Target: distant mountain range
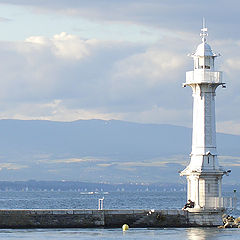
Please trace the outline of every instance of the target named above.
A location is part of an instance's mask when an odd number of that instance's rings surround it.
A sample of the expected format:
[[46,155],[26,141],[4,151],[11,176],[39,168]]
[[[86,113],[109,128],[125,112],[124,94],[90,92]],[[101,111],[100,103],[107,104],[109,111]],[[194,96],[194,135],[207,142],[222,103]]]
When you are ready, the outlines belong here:
[[[10,181],[35,179],[36,180],[63,180],[114,183],[128,183],[132,182],[145,183],[184,183],[185,179],[178,176],[178,171],[183,169],[188,163],[191,150],[191,129],[183,127],[161,124],[143,124],[112,120],[108,121],[100,120],[82,120],[71,122],[58,122],[35,120],[0,120],[0,180],[6,180]],[[219,133],[217,136],[218,148],[220,163],[226,167],[232,169],[232,173],[230,177],[225,178],[227,183],[239,183],[240,150],[239,146],[240,140],[240,136],[224,134]]]

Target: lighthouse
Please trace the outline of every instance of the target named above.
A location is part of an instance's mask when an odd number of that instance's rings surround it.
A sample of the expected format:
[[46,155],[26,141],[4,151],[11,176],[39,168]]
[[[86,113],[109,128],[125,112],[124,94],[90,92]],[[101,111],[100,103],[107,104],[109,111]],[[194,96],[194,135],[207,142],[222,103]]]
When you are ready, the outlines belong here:
[[229,172],[224,171],[218,162],[216,140],[215,104],[216,90],[220,85],[225,89],[225,84],[222,79],[222,71],[216,71],[215,62],[216,58],[220,55],[213,52],[210,46],[207,42],[207,29],[204,23],[200,35],[202,40],[194,53],[190,55],[193,59],[194,65],[193,71],[186,72],[186,81],[183,85],[184,87],[189,86],[191,87],[193,94],[193,119],[192,142],[192,150],[190,156],[191,159],[189,164],[179,175],[187,177],[187,199],[188,199],[195,203],[193,209],[188,210],[201,212],[214,210],[215,211],[221,211],[224,207],[224,200],[222,197],[222,178],[224,174],[228,175]]

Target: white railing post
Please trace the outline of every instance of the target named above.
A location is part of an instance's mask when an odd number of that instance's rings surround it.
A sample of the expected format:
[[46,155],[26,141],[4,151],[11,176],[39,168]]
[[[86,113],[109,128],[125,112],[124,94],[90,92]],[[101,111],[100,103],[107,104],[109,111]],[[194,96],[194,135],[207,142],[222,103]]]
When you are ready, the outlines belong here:
[[98,204],[98,210],[103,210],[103,205],[104,197],[101,199],[99,199]]
[[207,202],[206,206],[210,208],[216,208],[214,209],[221,208],[230,208],[230,209],[234,208],[236,204],[236,200],[235,198],[227,197],[209,197]]

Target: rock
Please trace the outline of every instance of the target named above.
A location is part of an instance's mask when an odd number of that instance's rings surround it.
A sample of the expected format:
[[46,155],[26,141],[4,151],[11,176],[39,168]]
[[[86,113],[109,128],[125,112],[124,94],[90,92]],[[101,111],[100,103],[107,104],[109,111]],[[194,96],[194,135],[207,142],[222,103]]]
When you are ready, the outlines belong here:
[[235,228],[239,227],[240,229],[240,217],[235,219],[233,216],[225,215],[221,216],[223,217],[223,221],[224,225],[223,226],[219,226],[219,228]]
[[240,217],[239,217],[235,219],[234,222],[237,226],[238,225],[240,224]]

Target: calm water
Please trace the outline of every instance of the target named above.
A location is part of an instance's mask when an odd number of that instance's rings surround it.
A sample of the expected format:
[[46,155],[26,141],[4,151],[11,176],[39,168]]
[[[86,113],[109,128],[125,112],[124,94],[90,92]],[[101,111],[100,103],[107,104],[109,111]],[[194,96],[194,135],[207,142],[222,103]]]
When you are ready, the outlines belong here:
[[185,240],[227,240],[232,239],[236,240],[240,239],[240,229],[223,229],[201,228],[179,229],[143,229],[145,228],[140,229],[131,229],[126,232],[122,232],[121,229],[45,229],[23,230],[0,230],[0,239],[22,239],[29,240],[27,239],[36,240],[53,239],[62,240],[69,239],[73,240],[82,239],[90,240],[95,239],[95,240],[110,239],[134,239],[138,240],[153,239]]
[[[3,209],[22,209],[33,208],[38,209],[45,208],[63,209],[67,208],[90,209],[97,209],[98,199],[104,197],[104,208],[109,209],[178,209],[182,207],[186,200],[186,192],[131,192],[93,193],[65,192],[0,192],[0,208]],[[0,239],[30,239],[34,240],[53,239],[73,239],[71,240],[80,239],[136,239],[140,240],[147,239],[155,239],[204,240],[219,239],[223,240],[232,238],[235,239],[240,239],[240,229],[199,228],[179,229],[174,228],[170,229],[131,229],[124,233],[119,229],[100,229],[23,229],[25,230],[0,229]],[[238,201],[236,210],[230,213],[236,216],[240,216],[240,206]]]
[[100,193],[92,193],[66,192],[0,192],[0,209],[15,209],[13,208],[22,209],[30,208],[41,209],[64,209],[68,208],[77,209],[98,209],[98,199],[104,197],[104,208],[109,209],[170,209],[174,208],[177,209],[182,208],[186,201],[186,192],[122,192]]

